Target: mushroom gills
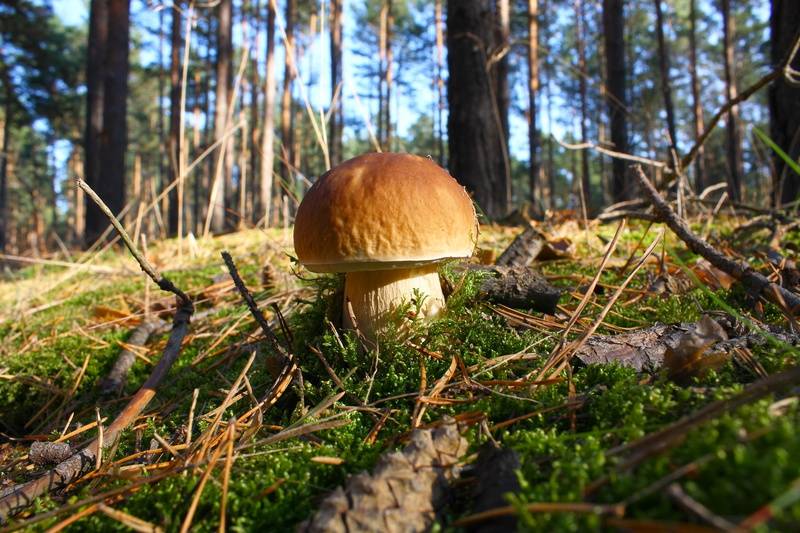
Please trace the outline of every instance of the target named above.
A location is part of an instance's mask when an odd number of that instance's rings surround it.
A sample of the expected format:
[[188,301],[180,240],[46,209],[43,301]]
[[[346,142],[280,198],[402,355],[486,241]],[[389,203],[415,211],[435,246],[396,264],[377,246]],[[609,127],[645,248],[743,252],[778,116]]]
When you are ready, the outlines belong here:
[[[411,303],[414,309],[417,297],[423,298],[417,318],[429,319],[438,315],[445,306],[445,302],[438,273],[438,265],[435,263],[416,268],[350,272],[346,274],[345,289],[345,305],[343,319],[345,327],[353,329],[358,328],[366,337],[372,339],[387,326],[392,312],[405,303]],[[351,314],[347,308],[348,300],[351,304],[356,323],[352,323]]]

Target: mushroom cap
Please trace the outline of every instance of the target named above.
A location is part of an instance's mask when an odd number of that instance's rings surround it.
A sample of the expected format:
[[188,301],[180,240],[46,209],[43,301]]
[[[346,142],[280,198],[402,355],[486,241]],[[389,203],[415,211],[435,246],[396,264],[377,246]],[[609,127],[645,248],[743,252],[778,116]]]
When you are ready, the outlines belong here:
[[409,154],[389,153],[369,153],[351,159],[326,172],[309,189],[298,208],[294,230],[294,244],[298,259],[310,270],[317,272],[344,272],[406,268],[443,260],[471,256],[477,239],[478,226],[474,206],[465,189],[447,172],[430,159]]

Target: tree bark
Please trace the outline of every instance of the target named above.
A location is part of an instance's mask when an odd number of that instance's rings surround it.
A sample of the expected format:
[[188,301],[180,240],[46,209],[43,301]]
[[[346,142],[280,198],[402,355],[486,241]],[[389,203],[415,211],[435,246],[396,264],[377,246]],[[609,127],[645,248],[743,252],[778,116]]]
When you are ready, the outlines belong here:
[[[624,0],[603,0],[603,26],[606,61],[608,106],[611,140],[614,151],[624,152],[628,151],[626,80],[624,30]],[[626,176],[626,162],[615,158],[612,163],[613,176],[612,181],[612,195],[615,201],[622,201],[628,198],[631,193]]]
[[261,86],[259,68],[259,54],[261,39],[260,1],[256,0],[248,14],[252,20],[253,46],[250,50],[250,67],[251,71],[250,86],[250,125],[251,133],[249,139],[250,153],[249,162],[252,186],[250,192],[247,196],[247,208],[245,212],[241,213],[242,217],[246,217],[252,222],[257,222],[258,217],[256,207],[260,194],[256,194],[257,190],[256,181],[258,174],[258,164],[260,155],[258,147],[260,146],[259,113],[259,96],[261,92]]
[[[690,0],[689,5],[689,21],[690,25],[689,38],[689,69],[692,94],[692,101],[693,121],[695,142],[700,139],[704,129],[704,125],[703,110],[701,100],[701,93],[697,65],[696,24],[696,17],[695,0]],[[698,194],[702,192],[707,185],[705,151],[704,146],[701,145],[697,154],[695,166],[696,174],[695,185],[695,189]]]
[[669,135],[670,137],[669,141],[670,149],[677,153],[677,140],[675,118],[670,78],[670,64],[669,51],[665,40],[664,31],[664,19],[662,9],[661,0],[654,0],[656,17],[656,32],[657,36],[660,78]]
[[331,76],[331,103],[332,109],[330,114],[329,133],[329,151],[330,161],[332,166],[338,165],[342,160],[343,109],[342,66],[342,22],[343,0],[330,0],[330,28]]
[[[293,61],[292,56],[295,52],[294,47],[294,26],[295,0],[286,0],[285,7],[285,17],[286,49],[284,66],[283,87],[281,102],[281,142],[282,146],[281,157],[282,161],[281,170],[281,179],[287,186],[291,186],[292,178],[292,169],[294,146],[292,127],[293,114],[292,109],[292,97],[291,93],[294,76]],[[280,199],[280,193],[277,198]]]
[[539,89],[538,24],[538,0],[528,0],[528,63],[529,129],[529,199],[532,204],[536,204],[537,181],[540,168],[537,153],[539,146],[539,140],[537,124],[537,94]]
[[442,0],[436,0],[434,8],[435,25],[436,55],[436,79],[437,95],[438,99],[436,109],[436,134],[437,160],[441,167],[445,165],[444,135],[443,112],[445,108],[444,85],[443,71],[444,63],[444,34],[442,6]]
[[[85,136],[86,161],[85,166],[87,183],[101,196],[114,214],[120,212],[124,206],[125,194],[125,153],[127,142],[126,122],[129,28],[129,0],[92,0],[90,10],[90,21],[87,69],[87,120]],[[107,226],[107,219],[95,205],[88,205],[86,215],[86,232],[89,243],[95,241]]]
[[274,0],[267,0],[266,62],[265,69],[264,98],[264,112],[262,124],[260,182],[260,211],[259,216],[263,217],[263,222],[265,227],[270,224],[270,212],[272,205],[273,173],[274,161],[274,119],[276,86],[274,57],[275,43],[275,23],[277,7]]
[[[180,98],[181,92],[181,31],[182,11],[180,2],[177,2],[172,9],[171,35],[170,76],[170,122],[168,146],[168,182],[172,185],[179,177],[179,160],[181,152],[180,124],[181,118]],[[179,225],[178,221],[179,211],[179,194],[178,187],[173,187],[169,193],[168,226],[169,236],[177,235]]]
[[[221,0],[218,9],[216,76],[215,107],[215,140],[223,138],[228,126],[227,121],[230,106],[235,104],[229,101],[231,88],[232,32],[232,0]],[[225,212],[227,197],[230,192],[228,188],[231,179],[230,172],[232,162],[228,160],[231,154],[227,147],[233,142],[229,139],[217,148],[217,163],[215,167],[214,184],[211,188],[216,189],[216,196],[213,203],[210,207],[212,214],[211,227],[214,233],[222,233],[225,228]]]
[[486,69],[487,53],[492,42],[491,7],[488,0],[448,0],[447,21],[448,65],[448,99],[449,105],[448,128],[449,170],[473,195],[478,204],[490,218],[500,218],[508,212],[510,201],[508,192],[504,150],[500,125],[494,107],[494,97],[489,76]]
[[[579,89],[581,114],[580,119],[580,133],[582,142],[588,142],[588,91],[586,51],[586,39],[585,30],[586,24],[583,0],[575,0],[575,14],[577,22],[577,36]],[[587,212],[590,210],[591,194],[589,159],[589,150],[580,150],[581,162],[581,186],[583,205]]]
[[[743,173],[743,166],[738,106],[732,106],[727,115],[726,131],[727,135],[727,152],[729,193],[733,201],[739,201],[741,197]],[[725,83],[726,100],[730,101],[737,97],[735,62],[735,21],[731,14],[730,0],[721,0],[721,12],[723,23],[723,36]]]
[[[793,161],[800,160],[800,87],[790,85],[785,78],[780,78],[769,87],[770,137]],[[795,0],[772,0],[770,21],[771,35],[771,59],[773,64],[778,64],[789,52],[800,32],[800,3]],[[775,205],[792,202],[800,197],[800,176],[795,172],[776,154],[773,158],[775,170],[774,201]],[[790,65],[795,69],[800,69],[800,57],[795,57],[795,61]]]
[[509,135],[509,127],[508,118],[510,103],[510,95],[508,79],[509,70],[510,36],[510,11],[509,0],[496,0],[496,41],[494,46],[495,54],[499,54],[499,58],[494,66],[495,82],[495,93],[500,123],[504,141],[507,145]]
[[4,101],[4,110],[2,134],[2,152],[0,152],[0,253],[6,253],[6,243],[7,221],[10,217],[10,212],[8,211],[7,190],[8,157],[9,149],[10,128],[12,117],[12,98],[11,87],[6,78],[5,82]]

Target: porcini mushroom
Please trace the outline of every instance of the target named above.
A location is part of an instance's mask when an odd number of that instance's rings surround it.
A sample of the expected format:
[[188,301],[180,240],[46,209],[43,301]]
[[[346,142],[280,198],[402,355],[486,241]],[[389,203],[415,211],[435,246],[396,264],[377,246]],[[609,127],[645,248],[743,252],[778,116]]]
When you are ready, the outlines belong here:
[[[349,328],[355,325],[370,339],[387,325],[387,316],[406,301],[419,306],[421,318],[435,317],[445,306],[438,274],[438,265],[447,259],[471,257],[477,238],[477,220],[472,202],[466,191],[449,174],[430,159],[407,154],[387,153],[370,153],[348,160],[321,176],[307,192],[297,211],[294,232],[295,251],[300,262],[313,272],[346,272],[344,322]],[[356,324],[351,324],[347,301],[351,303]]]

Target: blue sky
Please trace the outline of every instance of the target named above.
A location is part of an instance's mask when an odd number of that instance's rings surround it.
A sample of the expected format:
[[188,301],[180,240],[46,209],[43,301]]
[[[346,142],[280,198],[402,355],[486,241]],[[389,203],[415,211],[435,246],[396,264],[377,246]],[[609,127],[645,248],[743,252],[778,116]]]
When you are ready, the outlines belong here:
[[[357,133],[364,137],[366,129],[362,119],[365,105],[373,105],[362,100],[360,104],[353,95],[356,91],[362,95],[370,92],[368,86],[372,81],[358,77],[359,67],[364,60],[351,52],[356,42],[355,33],[363,30],[355,25],[355,15],[352,8],[354,2],[345,2],[346,10],[344,16],[344,99],[345,113],[352,119],[360,120],[362,132],[346,131],[345,136]],[[432,113],[435,96],[431,77],[417,72],[417,79],[413,79],[414,74],[404,73],[406,83],[414,85],[414,93],[412,97],[400,91],[394,91],[392,115],[398,133],[403,136],[421,113]],[[311,77],[316,82],[311,86],[308,96],[312,107],[316,110],[330,102],[329,54],[328,37],[325,33],[322,38],[317,37],[300,62],[300,74],[306,85]],[[147,2],[143,0],[132,0],[131,9],[132,32],[139,30],[143,36],[145,27],[156,28],[158,24],[157,6],[165,5],[168,10],[171,3]],[[88,20],[88,0],[53,0],[54,12],[66,25],[85,25]],[[527,159],[527,125],[523,117],[513,113],[510,119],[511,138],[509,144],[513,153],[523,159]],[[157,62],[157,43],[145,41],[148,46],[141,56],[144,62]],[[276,49],[276,64],[280,67],[283,61],[281,44]],[[242,40],[238,23],[234,29],[234,39],[238,47]],[[283,14],[279,12],[277,19],[278,26],[283,27]],[[327,9],[327,0],[319,3]],[[169,25],[169,17],[165,17],[165,25]],[[294,94],[299,97],[300,93],[297,87]],[[282,76],[282,68],[279,68],[278,77]],[[324,29],[327,33],[327,16]],[[431,56],[436,52],[432,48]],[[432,23],[430,31],[434,31]]]

